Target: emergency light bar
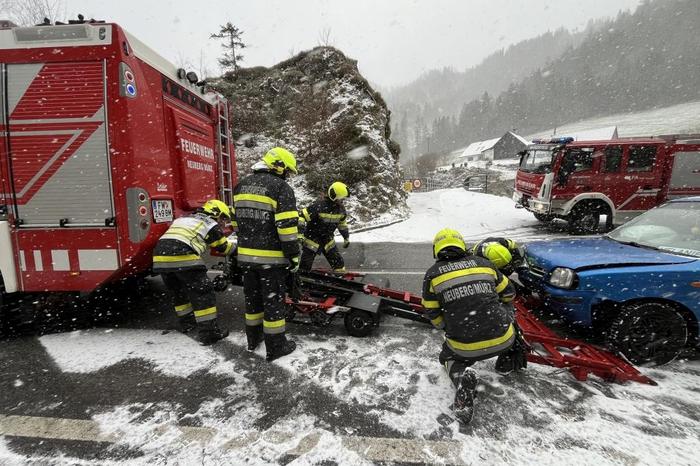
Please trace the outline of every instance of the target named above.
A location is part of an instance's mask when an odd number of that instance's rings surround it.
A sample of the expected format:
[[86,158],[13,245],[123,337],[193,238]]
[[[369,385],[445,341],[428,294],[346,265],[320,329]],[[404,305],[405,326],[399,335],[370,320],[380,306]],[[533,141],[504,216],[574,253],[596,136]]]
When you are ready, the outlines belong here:
[[558,138],[542,139],[541,138],[533,139],[532,142],[534,144],[566,144],[574,141],[574,137],[556,137]]

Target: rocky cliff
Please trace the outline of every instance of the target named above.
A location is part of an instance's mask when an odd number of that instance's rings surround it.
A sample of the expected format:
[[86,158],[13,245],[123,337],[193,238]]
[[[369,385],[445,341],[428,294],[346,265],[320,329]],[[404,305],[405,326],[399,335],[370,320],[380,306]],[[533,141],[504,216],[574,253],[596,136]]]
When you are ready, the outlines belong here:
[[297,155],[299,175],[290,180],[297,194],[299,207],[304,206],[320,195],[331,182],[339,180],[349,185],[352,197],[346,204],[350,214],[350,224],[356,228],[383,222],[403,215],[406,211],[406,196],[401,187],[402,178],[398,162],[400,148],[391,138],[388,109],[382,98],[359,73],[356,62],[333,47],[317,47],[269,68],[260,67],[243,69],[226,75],[211,85],[232,100],[234,110],[232,120],[239,174],[243,176],[266,151],[275,146],[287,147]]

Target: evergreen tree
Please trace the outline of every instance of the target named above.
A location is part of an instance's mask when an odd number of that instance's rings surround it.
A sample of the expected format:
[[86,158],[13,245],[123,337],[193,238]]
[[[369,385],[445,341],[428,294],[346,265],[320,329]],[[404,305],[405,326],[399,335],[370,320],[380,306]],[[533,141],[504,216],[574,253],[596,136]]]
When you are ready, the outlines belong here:
[[218,59],[219,63],[225,69],[223,70],[230,69],[236,72],[239,68],[239,62],[243,60],[243,55],[236,53],[247,46],[243,41],[241,37],[243,33],[238,27],[229,22],[224,25],[220,26],[220,31],[215,34],[211,34],[209,38],[219,39],[223,40],[222,47],[225,51],[222,57]]

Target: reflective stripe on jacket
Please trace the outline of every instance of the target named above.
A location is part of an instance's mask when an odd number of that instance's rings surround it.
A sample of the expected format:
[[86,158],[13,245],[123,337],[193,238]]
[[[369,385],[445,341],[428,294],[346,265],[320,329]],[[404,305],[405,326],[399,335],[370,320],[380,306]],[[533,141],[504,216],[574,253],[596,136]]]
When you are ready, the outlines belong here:
[[238,263],[250,266],[287,266],[291,257],[299,256],[298,233],[298,215],[294,193],[285,180],[266,169],[256,169],[254,173],[242,179],[234,189],[234,198],[233,223],[238,235]]
[[423,285],[423,305],[434,326],[445,330],[447,344],[454,353],[466,358],[481,359],[500,352],[514,342],[513,313],[503,304],[510,302],[514,296],[514,289],[508,278],[495,269],[488,260],[461,251],[452,253],[446,258],[440,258],[425,274]]
[[173,271],[206,267],[201,257],[208,247],[224,254],[228,254],[232,248],[232,244],[227,239],[216,220],[203,213],[196,213],[178,218],[173,222],[157,243],[153,253],[153,272],[164,271]]
[[326,245],[332,240],[336,228],[345,239],[349,239],[349,232],[346,220],[347,216],[346,211],[343,205],[326,198],[315,202],[300,211],[299,219],[303,229],[304,237],[320,245],[315,248],[309,247],[316,251],[322,246]]

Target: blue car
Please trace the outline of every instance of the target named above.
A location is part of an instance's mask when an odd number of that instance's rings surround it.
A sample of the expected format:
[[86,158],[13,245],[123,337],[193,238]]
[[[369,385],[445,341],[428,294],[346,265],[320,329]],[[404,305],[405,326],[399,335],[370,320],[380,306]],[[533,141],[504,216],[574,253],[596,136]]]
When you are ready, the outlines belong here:
[[663,364],[674,359],[689,345],[698,345],[698,322],[700,318],[700,196],[673,200],[646,212],[602,237],[532,242],[526,246],[524,262],[518,270],[518,278],[526,290],[540,297],[545,308],[573,324],[593,329],[604,334],[610,344],[633,362]]

